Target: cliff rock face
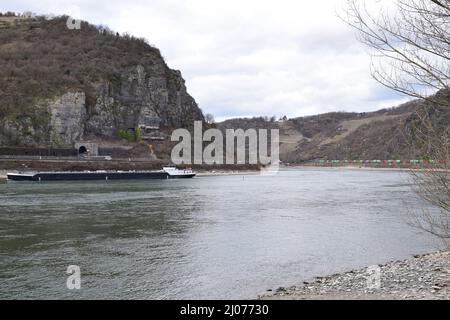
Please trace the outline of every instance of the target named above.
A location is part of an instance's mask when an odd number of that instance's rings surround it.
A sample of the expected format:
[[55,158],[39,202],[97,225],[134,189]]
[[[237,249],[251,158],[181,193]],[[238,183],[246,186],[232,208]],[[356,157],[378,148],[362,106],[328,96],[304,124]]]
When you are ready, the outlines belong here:
[[69,92],[52,102],[48,103],[48,108],[51,115],[51,126],[50,124],[51,141],[57,145],[70,145],[77,141],[81,140],[83,137],[83,124],[86,117],[85,101],[86,101],[84,92]]
[[[191,126],[194,120],[203,120],[203,114],[192,97],[187,93],[184,81],[179,71],[171,70],[164,70],[163,65],[160,70],[153,69],[155,76],[150,76],[142,65],[138,65],[113,81],[104,81],[90,84],[86,90],[75,91],[71,90],[61,96],[45,102],[46,112],[51,115],[49,130],[51,144],[62,147],[68,147],[83,139],[94,139],[98,138],[113,139],[117,136],[118,131],[130,128],[136,128],[140,125],[153,125],[177,128]],[[22,136],[22,141],[34,144],[33,138],[27,140]]]
[[140,125],[159,125],[176,128],[190,126],[194,120],[203,120],[203,116],[194,99],[187,93],[184,81],[179,71],[171,70],[165,70],[164,64],[153,66],[151,71],[147,72],[143,65],[138,65],[127,72],[113,82],[109,81],[99,82],[91,85],[87,93],[87,98],[85,104],[86,112],[83,131],[86,137],[103,137],[107,138],[114,137],[119,129],[135,128]]
[[169,133],[171,129],[191,127],[194,120],[204,120],[203,114],[192,97],[188,93],[180,72],[169,68],[157,48],[150,46],[145,40],[115,33],[106,28],[93,26],[83,22],[80,30],[69,30],[66,26],[66,18],[62,17],[49,21],[39,17],[34,19],[21,19],[13,23],[5,25],[0,34],[0,103],[0,146],[44,147],[49,145],[57,147],[73,147],[76,142],[83,140],[119,140],[118,132],[143,125],[161,127]]

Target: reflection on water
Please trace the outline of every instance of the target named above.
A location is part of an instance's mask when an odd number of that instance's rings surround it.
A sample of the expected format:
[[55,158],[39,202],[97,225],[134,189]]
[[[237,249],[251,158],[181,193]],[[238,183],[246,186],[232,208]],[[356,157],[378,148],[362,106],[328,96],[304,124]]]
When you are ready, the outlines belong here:
[[[268,288],[295,285],[310,277],[407,257],[412,254],[433,250],[438,242],[406,225],[407,208],[417,205],[403,174],[398,172],[309,170],[282,171],[278,176],[245,176],[203,177],[190,180],[68,183],[11,183],[0,186],[0,298],[98,298],[171,299],[254,298]],[[70,265],[80,265],[82,276],[82,290],[72,292],[66,288],[66,268]]]

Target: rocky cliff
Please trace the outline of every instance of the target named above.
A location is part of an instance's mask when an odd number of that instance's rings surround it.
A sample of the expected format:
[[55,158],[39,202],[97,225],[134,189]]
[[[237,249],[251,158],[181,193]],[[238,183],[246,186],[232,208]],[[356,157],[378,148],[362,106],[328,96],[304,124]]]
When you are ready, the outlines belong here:
[[0,145],[37,147],[44,146],[72,147],[75,142],[86,139],[118,140],[118,132],[143,125],[160,127],[168,129],[191,126],[194,120],[203,120],[203,115],[195,101],[188,93],[181,73],[168,67],[158,49],[151,46],[144,40],[127,35],[119,35],[102,26],[93,26],[83,21],[79,30],[66,28],[67,17],[61,17],[50,20],[43,18],[0,17],[2,23],[0,35],[0,135]]

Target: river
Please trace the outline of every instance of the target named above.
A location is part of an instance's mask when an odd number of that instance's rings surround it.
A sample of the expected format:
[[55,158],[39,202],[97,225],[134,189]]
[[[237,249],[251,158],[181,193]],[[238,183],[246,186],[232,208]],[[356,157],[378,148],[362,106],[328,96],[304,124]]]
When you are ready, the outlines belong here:
[[[421,206],[410,190],[406,173],[394,171],[322,170],[283,170],[277,176],[214,176],[183,180],[53,183],[16,183],[0,184],[0,298],[80,299],[252,299],[272,288],[296,285],[309,278],[409,257],[413,254],[436,250],[440,242],[407,224],[410,211]],[[81,271],[81,290],[69,290],[66,286],[68,265],[78,265]]]

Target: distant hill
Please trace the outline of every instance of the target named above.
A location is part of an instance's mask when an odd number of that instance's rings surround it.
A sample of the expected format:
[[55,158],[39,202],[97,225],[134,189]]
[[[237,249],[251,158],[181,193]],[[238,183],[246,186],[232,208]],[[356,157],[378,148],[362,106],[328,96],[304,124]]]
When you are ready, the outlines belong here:
[[[218,128],[222,130],[233,128],[278,128],[280,132],[280,157],[282,161],[292,163],[301,163],[316,160],[363,160],[372,159],[385,160],[422,158],[427,156],[425,150],[418,148],[411,149],[411,145],[415,143],[412,131],[418,128],[422,125],[418,118],[417,114],[426,114],[430,119],[437,132],[450,132],[450,107],[431,107],[423,101],[415,100],[394,108],[365,113],[354,113],[336,112],[291,119],[284,121],[267,121],[262,118],[244,119],[233,119],[217,124]],[[450,101],[450,94],[441,92],[445,99]]]
[[203,115],[195,101],[187,92],[181,73],[168,67],[158,49],[150,45],[144,40],[128,35],[120,35],[104,27],[82,22],[81,29],[69,29],[66,24],[68,16],[59,17],[49,20],[43,17],[27,18],[9,15],[0,17],[0,146],[46,147],[50,145],[56,147],[72,147],[75,142],[87,139],[118,139],[119,131],[144,125],[170,128],[190,126],[194,120],[204,120]]

